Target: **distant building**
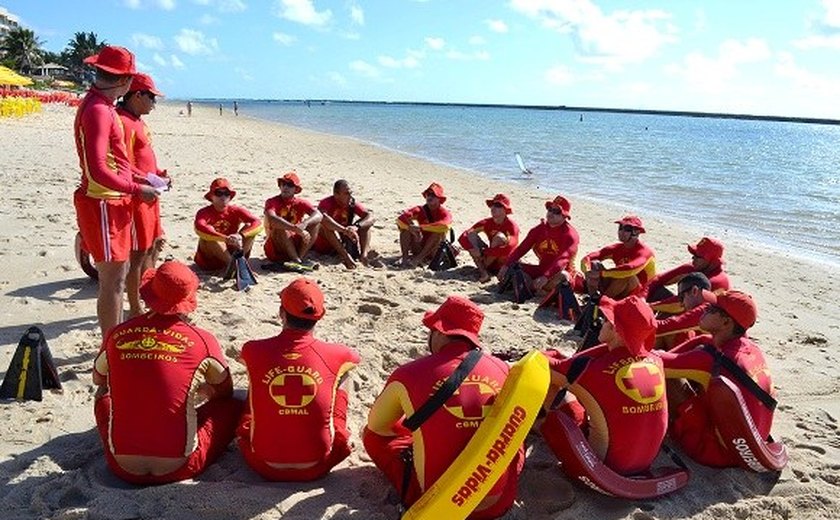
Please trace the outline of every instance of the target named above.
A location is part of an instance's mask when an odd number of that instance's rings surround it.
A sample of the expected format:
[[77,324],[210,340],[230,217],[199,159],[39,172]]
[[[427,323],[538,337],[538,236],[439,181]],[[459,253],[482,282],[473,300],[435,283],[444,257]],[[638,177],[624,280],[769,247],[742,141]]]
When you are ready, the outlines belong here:
[[68,68],[55,63],[48,63],[33,69],[33,78],[45,80],[50,79],[66,79],[70,78]]
[[0,38],[3,38],[8,32],[12,30],[20,27],[19,18],[8,11],[6,8],[0,7]]

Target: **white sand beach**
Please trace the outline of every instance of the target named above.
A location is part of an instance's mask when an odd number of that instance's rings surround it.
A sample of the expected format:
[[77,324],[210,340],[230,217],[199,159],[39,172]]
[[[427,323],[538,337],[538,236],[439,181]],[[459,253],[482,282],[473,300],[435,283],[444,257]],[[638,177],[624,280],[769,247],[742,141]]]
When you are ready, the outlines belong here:
[[[576,345],[564,335],[572,325],[557,320],[555,311],[536,309],[536,302],[517,305],[495,295],[493,285],[479,285],[466,253],[459,257],[460,268],[437,275],[427,270],[359,269],[347,272],[340,263],[326,260],[316,276],[327,295],[327,312],[315,333],[327,340],[344,342],[358,349],[363,359],[353,376],[349,421],[356,445],[355,453],[322,481],[304,484],[267,483],[248,468],[233,443],[223,457],[196,480],[144,489],[122,483],[107,471],[94,425],[92,361],[101,344],[95,314],[96,286],[78,268],[72,251],[76,225],[71,196],[80,176],[72,135],[73,108],[49,106],[41,113],[21,119],[0,119],[0,181],[4,191],[0,208],[0,372],[3,376],[21,336],[31,324],[43,328],[63,382],[63,393],[48,392],[42,402],[0,402],[0,518],[99,519],[232,519],[397,518],[396,495],[363,451],[358,435],[365,422],[368,409],[394,367],[426,352],[421,315],[455,293],[480,303],[486,314],[481,339],[488,350],[558,348],[569,354]],[[767,353],[780,400],[773,433],[790,448],[791,462],[779,476],[764,476],[735,469],[720,471],[689,463],[693,476],[686,489],[656,501],[634,502],[608,498],[569,481],[537,435],[527,438],[529,454],[516,505],[505,519],[575,518],[820,519],[840,518],[840,353],[840,300],[830,292],[840,285],[840,268],[814,263],[725,233],[726,263],[734,286],[755,295],[760,317],[751,334]],[[235,202],[261,214],[264,200],[277,193],[275,178],[294,168],[303,180],[302,196],[314,202],[329,194],[336,178],[349,179],[357,199],[376,212],[373,247],[388,260],[400,252],[394,220],[400,210],[421,202],[420,192],[433,180],[444,184],[457,232],[489,213],[483,201],[499,191],[511,195],[516,220],[524,232],[538,222],[549,194],[538,189],[490,180],[353,140],[252,120],[196,105],[190,118],[179,113],[184,106],[163,103],[148,117],[160,165],[174,178],[174,189],[162,197],[163,222],[169,243],[164,253],[187,262],[194,251],[193,215],[207,202],[201,197],[214,177],[226,176],[238,192]],[[246,294],[235,291],[232,282],[203,276],[194,322],[216,334],[229,359],[237,389],[247,388],[244,366],[236,360],[245,340],[273,335],[279,330],[277,293],[295,275],[260,271],[261,237],[253,250],[259,284]],[[643,238],[656,252],[660,271],[687,260],[686,246],[710,231],[700,222],[689,228],[642,212],[647,231]],[[580,234],[582,254],[616,240],[614,220],[630,210],[571,197],[573,222]]]

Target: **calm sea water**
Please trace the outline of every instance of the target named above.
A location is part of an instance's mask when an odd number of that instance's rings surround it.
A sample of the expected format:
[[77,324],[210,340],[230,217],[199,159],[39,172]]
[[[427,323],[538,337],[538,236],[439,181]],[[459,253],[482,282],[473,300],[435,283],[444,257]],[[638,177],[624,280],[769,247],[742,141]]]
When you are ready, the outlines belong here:
[[[776,122],[591,112],[579,112],[506,108],[326,103],[288,103],[255,101],[238,103],[243,114],[266,120],[362,139],[405,153],[476,171],[489,177],[537,185],[545,189],[633,207],[692,222],[703,222],[703,229],[729,230],[771,245],[840,265],[840,126]],[[519,152],[534,175],[524,179],[514,160],[513,152]]]

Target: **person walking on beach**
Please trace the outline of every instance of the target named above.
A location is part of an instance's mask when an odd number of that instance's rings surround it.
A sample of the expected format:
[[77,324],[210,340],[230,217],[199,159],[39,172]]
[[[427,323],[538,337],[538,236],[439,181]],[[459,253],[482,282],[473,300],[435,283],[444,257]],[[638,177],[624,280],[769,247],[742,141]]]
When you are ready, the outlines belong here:
[[[548,293],[561,283],[570,279],[574,274],[574,261],[579,247],[579,234],[570,222],[571,203],[564,197],[559,195],[553,199],[545,202],[546,218],[528,232],[525,238],[508,257],[506,263],[500,270],[498,276],[500,280],[504,280],[510,268],[517,263],[532,281],[534,293]],[[521,258],[532,250],[540,262],[536,265],[519,262]]]
[[[171,183],[166,170],[158,168],[156,156],[152,146],[151,134],[142,116],[149,114],[155,107],[156,97],[164,95],[156,87],[151,77],[145,74],[139,73],[133,77],[129,90],[123,97],[116,109],[122,122],[125,134],[125,144],[129,160],[134,168],[134,177],[150,184],[156,183],[163,188]],[[143,313],[139,292],[139,286],[142,273],[156,265],[158,255],[164,243],[164,234],[160,218],[160,206],[158,198],[148,203],[135,195],[132,201],[132,243],[126,285],[129,303],[129,318]],[[150,175],[155,177],[150,183]]]
[[265,256],[273,262],[284,263],[290,270],[310,270],[317,266],[310,261],[306,257],[318,236],[323,215],[307,200],[296,196],[302,191],[300,179],[295,172],[289,172],[276,180],[281,194],[266,200],[264,209],[267,237],[264,247]]
[[191,117],[192,113],[192,103],[193,102],[189,101],[187,103],[187,113],[188,117]]
[[338,254],[347,269],[355,269],[357,260],[367,266],[370,247],[371,229],[374,222],[373,212],[354,199],[351,187],[346,180],[341,179],[335,182],[333,188],[333,195],[325,198],[319,202],[318,207],[323,216],[322,224],[319,231],[319,235],[313,246],[314,251],[324,254]]
[[280,319],[283,325],[280,334],[270,338],[248,341],[242,348],[241,357],[246,366],[249,380],[249,406],[242,417],[238,431],[239,448],[249,466],[266,479],[278,481],[307,481],[321,478],[351,453],[350,434],[347,427],[349,373],[360,361],[358,353],[345,345],[322,342],[314,337],[313,330],[325,313],[324,295],[314,280],[300,277],[289,284],[280,293]]
[[93,66],[96,71],[94,82],[78,108],[74,124],[75,143],[81,170],[81,181],[73,196],[79,230],[84,248],[93,257],[98,273],[97,318],[103,336],[123,319],[123,296],[131,247],[132,195],[148,202],[154,201],[159,196],[155,188],[135,181],[125,145],[125,133],[112,103],[128,92],[133,78],[136,73],[134,55],[123,47],[105,46],[98,54],[85,59],[85,63]]
[[237,101],[233,101],[233,107],[234,115],[237,116],[238,116],[238,105]]
[[446,200],[443,187],[439,183],[432,182],[421,194],[426,200],[424,205],[410,208],[401,213],[396,221],[400,234],[401,258],[398,265],[402,267],[414,267],[429,262],[449,229],[452,221],[452,215],[443,205]]
[[199,268],[205,271],[218,271],[229,267],[233,253],[241,252],[244,257],[250,257],[254,240],[263,228],[262,222],[244,207],[231,204],[232,199],[237,195],[226,178],[217,178],[212,182],[208,191],[203,197],[212,203],[199,210],[195,216],[194,227],[199,239],[194,261]]
[[120,324],[109,332],[94,363],[93,381],[100,387],[94,407],[96,422],[109,469],[121,479],[134,484],[161,484],[189,479],[202,472],[222,454],[233,437],[244,403],[232,397],[232,379],[220,345],[212,334],[193,325],[187,316],[197,308],[196,294],[199,284],[197,276],[184,264],[174,260],[144,272],[140,293],[150,311]]
[[[517,245],[519,238],[519,227],[509,216],[512,212],[510,199],[504,194],[499,193],[484,202],[490,208],[491,216],[477,222],[471,227],[463,232],[459,238],[459,243],[471,256],[479,272],[479,283],[485,283],[491,279],[491,274],[496,274],[506,262],[508,257]],[[486,243],[481,237],[482,232],[488,238]]]
[[[429,355],[398,367],[391,375],[370,410],[367,424],[363,433],[363,441],[368,454],[375,464],[398,491],[404,506],[411,506],[442,475],[469,443],[507,378],[508,367],[502,360],[482,352],[478,336],[485,315],[474,302],[459,296],[450,296],[435,312],[427,311],[422,321],[429,330],[428,341]],[[524,464],[524,448],[518,445],[516,457],[470,518],[494,518],[502,515],[511,507],[516,496],[518,479]],[[462,383],[452,396],[413,432],[404,424],[452,374],[467,357],[476,361],[469,378]]]
[[[580,261],[584,275],[578,275],[575,284],[576,291],[605,295],[617,300],[633,294],[644,294],[650,279],[654,276],[656,267],[654,252],[640,240],[639,235],[646,232],[640,217],[629,215],[614,222],[618,225],[618,243],[609,245],[588,254]],[[615,267],[609,268],[603,263],[607,260],[611,260]]]
[[679,299],[674,296],[667,288],[667,286],[676,284],[685,276],[694,272],[704,273],[710,283],[711,290],[717,294],[730,290],[730,282],[727,274],[723,268],[723,260],[724,246],[720,241],[709,237],[703,237],[695,246],[688,245],[687,248],[692,257],[691,261],[680,265],[661,274],[656,275],[650,282],[647,291],[647,300],[657,312],[678,313],[682,311]]

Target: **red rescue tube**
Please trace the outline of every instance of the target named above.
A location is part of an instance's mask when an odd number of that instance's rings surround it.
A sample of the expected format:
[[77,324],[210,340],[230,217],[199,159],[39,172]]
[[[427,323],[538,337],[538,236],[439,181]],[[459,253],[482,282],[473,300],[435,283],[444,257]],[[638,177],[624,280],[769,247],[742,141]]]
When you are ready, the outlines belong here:
[[655,498],[679,490],[689,482],[690,474],[688,470],[672,467],[658,469],[648,476],[625,477],[615,472],[602,463],[600,459],[592,449],[581,431],[571,418],[564,413],[549,413],[543,428],[553,421],[552,427],[561,431],[562,435],[544,436],[549,446],[561,462],[564,472],[571,478],[579,481],[594,490],[607,495],[634,500]]
[[98,271],[93,263],[89,252],[84,247],[81,234],[77,233],[75,240],[75,253],[77,261],[85,274],[93,280],[98,280]]
[[757,472],[780,472],[788,463],[788,453],[785,445],[780,442],[770,442],[761,437],[749,412],[741,392],[737,385],[725,376],[718,376],[711,379],[707,389],[710,412],[720,435],[726,446],[737,459],[742,468]]

